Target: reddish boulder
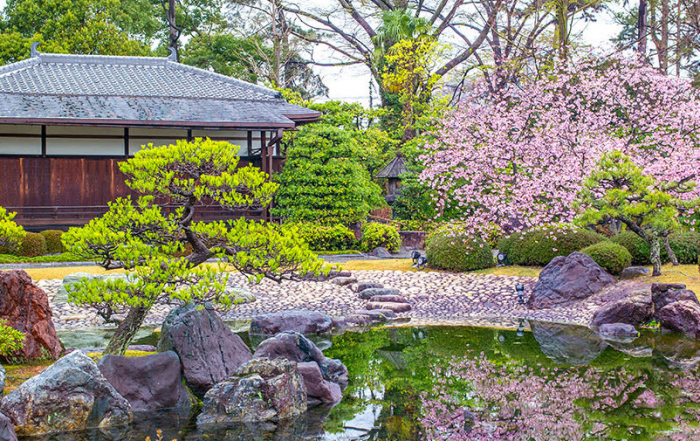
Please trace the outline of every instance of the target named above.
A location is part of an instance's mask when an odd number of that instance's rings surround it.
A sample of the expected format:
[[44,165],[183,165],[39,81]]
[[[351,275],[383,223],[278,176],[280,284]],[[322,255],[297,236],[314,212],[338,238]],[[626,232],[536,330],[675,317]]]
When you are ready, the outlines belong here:
[[0,271],[0,319],[6,320],[7,325],[25,334],[24,345],[22,349],[12,354],[12,356],[28,359],[40,358],[49,355],[57,360],[63,351],[63,349],[52,322],[52,313],[46,293],[34,284],[28,274],[22,270],[10,270],[8,271]]
[[605,293],[613,298],[618,297],[617,299],[605,304],[596,311],[593,315],[591,325],[595,328],[599,327],[605,324],[618,323],[622,323],[637,326],[649,321],[654,312],[654,307],[650,290],[646,284],[620,283]]
[[316,402],[323,403],[332,403],[339,402],[342,398],[342,391],[340,385],[330,381],[326,381],[323,377],[322,373],[318,364],[313,362],[301,362],[297,364],[298,370],[303,379],[307,394],[307,399],[311,405],[316,404]]
[[672,303],[662,308],[657,314],[661,327],[668,330],[681,333],[695,339],[700,339],[700,305],[694,302],[685,300]]
[[599,292],[607,286],[616,283],[616,279],[608,273],[589,256],[575,251],[568,256],[559,256],[554,258],[541,272],[537,283],[527,303],[528,307],[532,309],[544,309],[568,305],[587,298]]
[[691,301],[689,302],[700,304],[696,295],[693,291],[686,289],[671,289],[667,291],[652,291],[652,298],[656,311],[660,311],[664,307],[672,303],[680,301]]

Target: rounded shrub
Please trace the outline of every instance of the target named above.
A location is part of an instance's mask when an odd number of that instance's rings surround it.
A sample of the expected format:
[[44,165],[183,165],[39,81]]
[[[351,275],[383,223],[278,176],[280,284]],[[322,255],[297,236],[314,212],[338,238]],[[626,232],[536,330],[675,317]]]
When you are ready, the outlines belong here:
[[296,223],[289,225],[296,227],[299,235],[308,245],[310,250],[319,251],[336,251],[349,250],[354,248],[356,241],[354,232],[344,225],[338,224],[330,226],[310,223]]
[[378,247],[382,247],[391,252],[398,252],[401,244],[400,236],[396,227],[389,225],[374,222],[372,223],[367,223],[362,226],[362,238],[359,245],[360,251],[365,252],[369,252]]
[[[695,264],[700,256],[700,234],[695,232],[680,232],[669,235],[669,244],[680,264]],[[649,244],[636,234],[630,231],[626,231],[612,237],[610,240],[627,248],[632,256],[632,263],[636,265],[651,265]],[[661,259],[663,263],[668,263],[670,259],[662,243],[661,248]]]
[[47,245],[46,240],[43,235],[38,233],[34,233],[28,232],[24,238],[23,238],[17,254],[21,256],[28,257],[32,257],[41,256],[47,254]]
[[580,251],[589,256],[598,264],[611,274],[616,275],[620,274],[625,268],[631,265],[632,257],[628,250],[624,246],[608,241],[603,241],[585,248]]
[[445,226],[432,233],[426,240],[426,254],[429,266],[435,268],[458,272],[469,271],[493,267],[494,261],[491,247],[479,237],[470,236],[458,227]]
[[693,264],[697,263],[700,256],[700,233],[694,232],[685,232],[683,233],[674,233],[669,236],[669,245],[674,252],[680,264]]
[[498,243],[498,250],[507,255],[509,262],[514,265],[535,266],[546,266],[555,256],[566,256],[589,246],[606,240],[605,236],[585,229],[559,225],[552,225],[510,235],[501,239]]
[[47,250],[47,254],[57,254],[65,252],[65,248],[61,240],[62,234],[63,236],[63,231],[57,230],[44,230],[39,233],[45,238]]

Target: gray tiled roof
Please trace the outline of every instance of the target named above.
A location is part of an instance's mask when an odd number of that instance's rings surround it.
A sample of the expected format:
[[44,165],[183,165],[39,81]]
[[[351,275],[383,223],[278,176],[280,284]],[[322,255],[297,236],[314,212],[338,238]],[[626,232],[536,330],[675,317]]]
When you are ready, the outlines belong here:
[[30,59],[0,67],[0,120],[53,120],[64,121],[89,120],[93,123],[118,124],[154,124],[207,125],[219,123],[223,126],[272,124],[271,128],[281,126],[293,127],[295,117],[314,115],[314,111],[286,103],[279,92],[200,69],[180,64],[168,58],[46,54],[37,54]]

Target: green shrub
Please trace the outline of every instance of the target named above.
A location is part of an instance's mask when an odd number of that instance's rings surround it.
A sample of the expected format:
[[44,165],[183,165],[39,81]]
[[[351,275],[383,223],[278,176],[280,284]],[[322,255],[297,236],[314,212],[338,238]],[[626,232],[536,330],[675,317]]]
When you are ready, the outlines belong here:
[[585,248],[580,251],[589,256],[598,264],[611,274],[616,275],[620,274],[622,270],[631,265],[632,257],[628,250],[624,246],[608,241],[603,241]]
[[5,357],[22,348],[24,344],[25,335],[21,332],[11,327],[7,326],[5,320],[0,320],[0,356]]
[[458,227],[445,226],[437,230],[426,239],[426,254],[429,266],[433,268],[459,272],[488,268],[494,266],[494,262],[491,247],[480,238],[475,238],[467,234]]
[[59,254],[65,252],[65,248],[61,240],[61,236],[63,235],[63,231],[57,230],[44,230],[39,233],[46,239],[47,254]]
[[23,239],[18,251],[18,255],[28,257],[32,257],[41,256],[47,254],[47,247],[46,240],[43,235],[38,233],[34,233],[28,232]]
[[390,225],[378,223],[367,223],[362,226],[362,238],[359,245],[360,251],[369,252],[378,247],[382,247],[391,252],[398,252],[400,248],[401,242],[400,236],[396,227]]
[[[683,233],[674,233],[669,236],[669,244],[681,264],[693,264],[697,263],[700,256],[700,234],[695,232],[687,232]],[[626,231],[615,236],[610,239],[613,242],[623,246],[629,251],[632,256],[632,263],[636,265],[651,265],[649,244],[636,234],[630,231]],[[668,263],[670,260],[663,244],[661,245],[661,259],[663,263]]]
[[604,236],[588,230],[567,226],[553,225],[535,229],[520,233],[515,233],[501,239],[498,243],[498,250],[507,255],[509,262],[514,265],[535,266],[545,266],[555,257],[563,255],[565,256],[589,246],[607,240]]
[[308,245],[310,250],[319,251],[335,251],[350,250],[354,248],[356,240],[354,232],[344,225],[339,224],[331,226],[327,226],[310,223],[298,223],[289,225],[296,227],[299,235]]
[[67,262],[79,262],[86,259],[81,258],[70,253],[63,253],[56,255],[45,255],[32,257],[28,257],[6,254],[0,254],[0,264],[30,263],[44,263]]

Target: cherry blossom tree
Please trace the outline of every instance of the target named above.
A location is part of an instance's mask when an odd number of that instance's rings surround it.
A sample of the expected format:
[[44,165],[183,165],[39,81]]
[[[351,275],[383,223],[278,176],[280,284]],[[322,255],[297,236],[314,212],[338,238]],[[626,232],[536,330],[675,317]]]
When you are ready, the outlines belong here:
[[[614,59],[589,56],[566,64],[554,65],[535,78],[497,90],[482,80],[472,87],[464,103],[442,120],[442,126],[423,157],[426,167],[421,176],[440,195],[437,202],[440,208],[459,208],[465,225],[473,233],[482,233],[492,223],[507,233],[550,223],[572,221],[577,214],[574,204],[585,179],[604,153],[617,150],[628,156],[648,175],[661,182],[670,183],[695,179],[700,164],[700,91],[693,89],[689,80],[665,76],[631,59]],[[698,198],[698,188],[679,196],[688,199]]]

